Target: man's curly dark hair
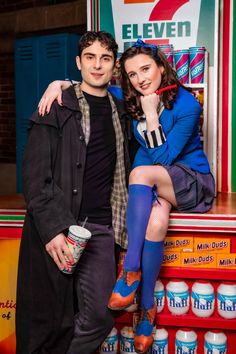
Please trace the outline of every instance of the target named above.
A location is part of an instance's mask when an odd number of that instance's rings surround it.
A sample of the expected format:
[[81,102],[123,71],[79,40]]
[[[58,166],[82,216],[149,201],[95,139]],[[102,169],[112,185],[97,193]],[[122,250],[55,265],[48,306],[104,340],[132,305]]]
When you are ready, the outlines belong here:
[[115,40],[111,34],[107,32],[103,31],[96,31],[98,32],[92,31],[87,31],[86,33],[81,36],[78,47],[78,56],[81,57],[82,51],[86,48],[93,44],[94,42],[98,40],[104,48],[108,49],[107,50],[112,52],[114,56],[114,62],[116,61],[117,57],[118,46]]

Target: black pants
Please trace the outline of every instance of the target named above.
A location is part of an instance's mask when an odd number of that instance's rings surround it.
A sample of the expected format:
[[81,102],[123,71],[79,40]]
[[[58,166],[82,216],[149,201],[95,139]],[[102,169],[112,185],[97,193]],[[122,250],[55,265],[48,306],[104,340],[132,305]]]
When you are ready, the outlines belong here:
[[74,279],[75,293],[77,297],[77,304],[78,311],[74,318],[74,336],[67,354],[92,354],[103,341],[111,330],[114,324],[113,315],[107,307],[108,300],[115,283],[115,263],[114,240],[114,234],[112,228],[107,226],[99,225],[89,223],[85,226],[92,232],[92,237],[88,243],[85,250],[80,259],[74,275]]
[[100,225],[89,224],[85,226],[92,231],[92,237],[88,243],[73,275],[67,275],[60,271],[45,250],[31,220],[26,219],[27,232],[22,237],[18,272],[16,320],[17,354],[92,354],[103,341],[112,328],[114,322],[112,314],[107,307],[107,303],[115,282],[114,235],[112,228]]

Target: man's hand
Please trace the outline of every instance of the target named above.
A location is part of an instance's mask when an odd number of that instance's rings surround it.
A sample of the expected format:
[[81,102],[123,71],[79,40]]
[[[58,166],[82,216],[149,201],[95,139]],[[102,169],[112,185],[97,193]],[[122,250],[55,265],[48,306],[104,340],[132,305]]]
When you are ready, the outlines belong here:
[[66,243],[66,239],[65,234],[61,233],[56,236],[49,242],[46,245],[46,250],[53,259],[56,264],[60,270],[66,269],[68,272],[70,269],[66,262],[65,255],[73,265],[74,261],[75,263],[73,256],[70,251]]
[[38,105],[39,113],[42,117],[45,113],[49,113],[51,106],[55,99],[56,101],[57,99],[58,104],[62,106],[63,105],[62,100],[62,90],[64,90],[71,86],[71,82],[69,81],[64,81],[56,80],[49,84],[40,101]]

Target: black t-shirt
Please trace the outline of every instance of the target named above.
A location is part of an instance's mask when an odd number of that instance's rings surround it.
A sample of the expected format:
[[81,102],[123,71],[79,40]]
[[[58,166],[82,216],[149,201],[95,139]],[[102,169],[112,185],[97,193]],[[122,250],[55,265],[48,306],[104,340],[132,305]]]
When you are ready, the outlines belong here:
[[100,97],[90,95],[84,92],[84,95],[90,107],[90,139],[87,148],[86,161],[83,185],[83,197],[81,206],[79,219],[82,221],[87,217],[89,222],[106,225],[111,224],[112,220],[112,211],[110,201],[111,189],[113,181],[114,172],[116,161],[116,139],[112,119],[112,110],[109,98],[108,96]]

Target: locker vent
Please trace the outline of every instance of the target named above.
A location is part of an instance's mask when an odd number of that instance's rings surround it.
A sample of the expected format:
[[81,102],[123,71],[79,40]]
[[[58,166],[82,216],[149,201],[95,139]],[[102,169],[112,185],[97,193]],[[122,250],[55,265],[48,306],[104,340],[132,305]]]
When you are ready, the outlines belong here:
[[61,42],[48,42],[50,43],[46,43],[46,56],[47,58],[51,58],[60,57],[61,55]]
[[28,46],[23,46],[18,48],[18,50],[19,60],[24,61],[28,60],[32,60],[33,56],[33,47],[30,45],[26,45]]

